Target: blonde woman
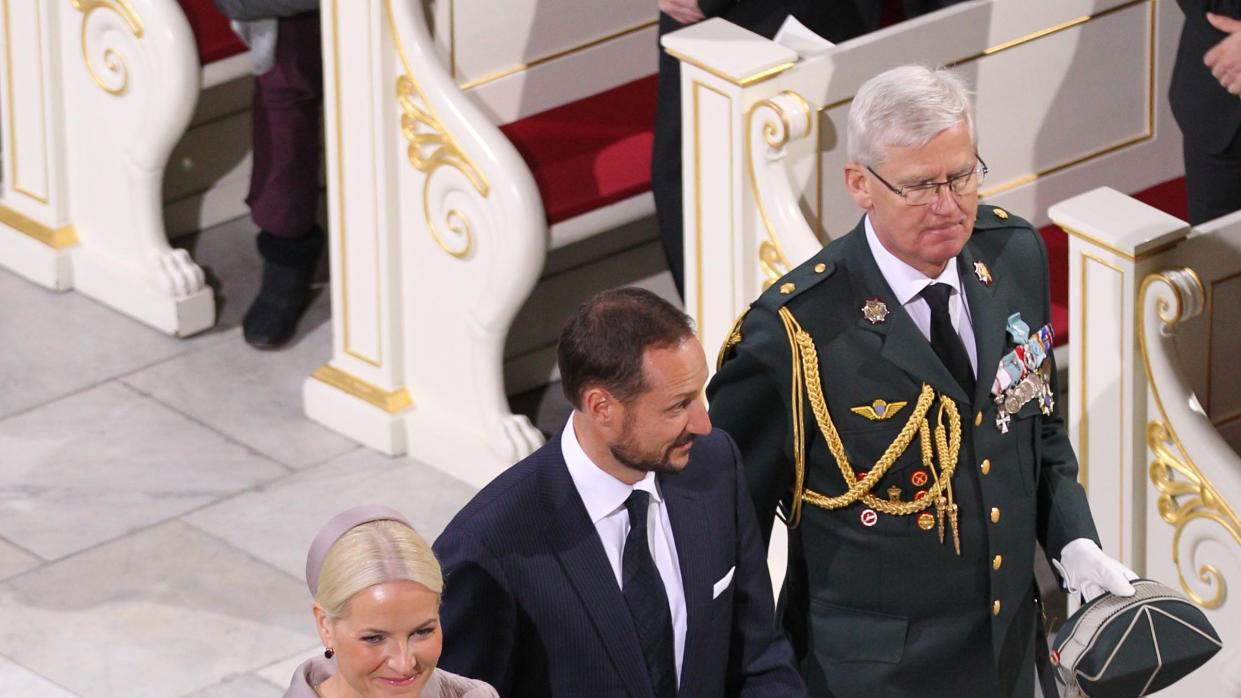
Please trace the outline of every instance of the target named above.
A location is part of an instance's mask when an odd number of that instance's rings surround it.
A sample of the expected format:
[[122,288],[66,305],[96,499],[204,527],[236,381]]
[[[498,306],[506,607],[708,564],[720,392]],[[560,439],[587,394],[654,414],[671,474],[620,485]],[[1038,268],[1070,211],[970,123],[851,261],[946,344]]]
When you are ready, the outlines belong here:
[[428,545],[399,513],[381,505],[366,505],[347,510],[328,521],[311,545],[306,564],[307,584],[314,599],[313,614],[325,650],[323,659],[309,659],[296,670],[284,698],[370,698],[375,696],[413,698],[499,698],[494,689],[484,682],[469,679],[436,668],[443,642],[439,619],[439,605],[443,584],[440,566]]

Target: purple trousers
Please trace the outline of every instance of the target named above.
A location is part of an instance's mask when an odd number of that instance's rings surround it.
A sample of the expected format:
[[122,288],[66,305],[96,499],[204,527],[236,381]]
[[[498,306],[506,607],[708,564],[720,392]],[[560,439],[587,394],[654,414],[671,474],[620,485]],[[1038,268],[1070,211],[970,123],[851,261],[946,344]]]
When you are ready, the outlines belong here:
[[276,59],[272,69],[255,78],[252,113],[253,123],[253,165],[248,201],[253,221],[262,229],[281,237],[301,237],[315,228],[318,204],[321,130],[320,119],[323,93],[320,18],[317,12],[279,20]]

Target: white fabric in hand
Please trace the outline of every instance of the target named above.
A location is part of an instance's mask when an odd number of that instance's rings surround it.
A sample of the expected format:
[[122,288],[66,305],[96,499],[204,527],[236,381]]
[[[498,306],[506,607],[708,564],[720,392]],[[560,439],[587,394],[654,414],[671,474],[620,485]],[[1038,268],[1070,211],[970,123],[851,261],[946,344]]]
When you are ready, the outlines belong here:
[[1134,572],[1118,561],[1107,555],[1090,539],[1080,538],[1072,541],[1064,546],[1059,560],[1053,560],[1053,564],[1063,579],[1065,587],[1070,593],[1081,593],[1083,600],[1088,602],[1107,592],[1123,597],[1132,596],[1136,591],[1128,581],[1139,578]]

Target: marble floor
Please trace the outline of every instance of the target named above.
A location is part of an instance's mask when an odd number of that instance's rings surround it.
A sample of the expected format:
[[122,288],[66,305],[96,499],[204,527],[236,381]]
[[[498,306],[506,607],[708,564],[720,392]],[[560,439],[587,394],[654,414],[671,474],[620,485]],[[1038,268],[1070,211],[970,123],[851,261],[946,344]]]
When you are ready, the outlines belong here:
[[[328,293],[322,288],[291,347],[279,352],[255,352],[241,341],[239,320],[258,283],[259,262],[253,246],[254,228],[243,218],[182,241],[207,270],[218,295],[220,322],[206,334],[181,340],[165,336],[76,293],[54,293],[0,269],[0,336],[9,350],[0,355],[0,698],[273,698],[281,695],[295,666],[319,650],[303,578],[304,554],[317,527],[331,514],[364,500],[387,503],[406,513],[423,535],[432,540],[475,490],[461,481],[407,458],[388,458],[303,417],[300,382],[331,355]],[[523,396],[521,403],[540,423],[557,424],[565,413],[554,392]]]

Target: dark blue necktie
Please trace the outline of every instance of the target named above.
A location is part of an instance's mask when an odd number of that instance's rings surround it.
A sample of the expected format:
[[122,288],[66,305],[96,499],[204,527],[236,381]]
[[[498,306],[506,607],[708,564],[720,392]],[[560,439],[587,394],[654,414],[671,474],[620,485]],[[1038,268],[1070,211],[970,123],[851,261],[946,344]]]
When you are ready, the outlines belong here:
[[675,698],[677,691],[674,640],[669,604],[663,583],[650,551],[647,532],[647,514],[650,496],[646,491],[635,489],[626,502],[630,524],[630,529],[624,545],[622,561],[622,591],[632,616],[638,634],[654,693],[657,698]]
[[949,312],[949,298],[951,286],[941,283],[932,283],[925,287],[920,294],[926,301],[931,309],[930,342],[934,351],[972,401],[975,385],[975,380],[972,367],[962,340],[952,324]]

